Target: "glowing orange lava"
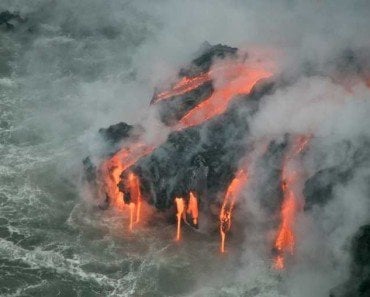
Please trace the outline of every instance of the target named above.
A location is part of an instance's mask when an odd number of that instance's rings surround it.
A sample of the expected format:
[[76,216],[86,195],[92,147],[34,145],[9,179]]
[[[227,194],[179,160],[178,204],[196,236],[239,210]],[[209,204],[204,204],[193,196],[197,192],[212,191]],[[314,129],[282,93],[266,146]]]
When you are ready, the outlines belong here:
[[[242,61],[235,59],[231,60],[224,60],[208,71],[194,76],[183,77],[169,90],[154,94],[151,104],[190,92],[211,81],[214,89],[213,93],[207,98],[185,114],[179,121],[177,126],[171,128],[177,130],[197,125],[225,112],[231,100],[237,95],[248,94],[258,81],[272,76],[272,72],[259,62]],[[121,174],[134,164],[142,157],[153,151],[155,147],[140,142],[128,143],[111,157],[103,162],[99,168],[100,176],[100,193],[108,198],[110,204],[119,209],[125,208],[124,194],[119,191],[118,185],[121,181]],[[243,186],[247,181],[247,175],[243,170],[239,170],[227,190],[220,214],[221,252],[225,252],[225,242],[226,234],[230,229],[232,212],[237,198]],[[132,230],[134,223],[140,221],[142,197],[139,178],[131,171],[125,178],[124,184],[125,194],[130,196],[130,199],[126,199],[130,213],[129,229]],[[193,226],[198,226],[198,205],[199,201],[194,192],[190,192],[188,204],[183,197],[174,199],[177,210],[177,230],[176,239],[181,240],[181,222],[183,218],[186,223],[186,214],[190,217]],[[136,220],[133,219],[136,208]]]
[[223,77],[218,79],[222,81],[221,85],[217,87],[211,96],[193,108],[180,119],[179,123],[179,127],[188,127],[198,125],[212,118],[225,112],[231,100],[237,95],[244,94],[248,94],[256,83],[261,80],[269,77],[273,74],[261,67],[256,66],[252,67],[241,64],[230,65],[228,71],[222,73]]
[[130,216],[129,225],[129,230],[132,231],[133,229],[133,217],[135,208],[135,204],[132,202],[130,202],[129,205]]
[[198,225],[198,200],[194,193],[192,192],[190,192],[190,196],[187,208],[187,214],[191,216],[192,222],[193,225],[196,226]]
[[131,171],[129,174],[128,180],[129,178],[129,188],[131,200],[132,201],[129,202],[134,203],[136,210],[136,218],[135,223],[138,223],[140,220],[140,215],[142,199],[141,194],[140,186],[138,177],[133,173]]
[[182,78],[176,83],[172,87],[170,90],[161,92],[154,95],[151,101],[151,104],[155,104],[159,101],[169,99],[175,96],[183,95],[197,88],[206,83],[211,81],[215,76],[221,76],[225,79],[231,79],[237,75],[238,75],[238,70],[234,68],[240,65],[234,62],[230,62],[225,64],[221,64],[212,67],[212,69],[207,72],[203,72],[198,74],[194,76],[186,76]]
[[154,95],[153,100],[152,98],[151,104],[153,104],[159,101],[171,98],[171,97],[176,96],[182,95],[195,89],[207,82],[208,82],[212,79],[211,78],[208,72],[204,73],[201,73],[193,77],[184,77],[178,82],[173,86],[171,90],[162,92]]
[[[289,189],[289,186],[285,185],[285,181],[283,181],[283,190],[284,198],[281,213],[282,220],[275,243],[275,247],[279,253],[283,253],[284,251],[288,251],[292,254],[294,249],[295,239],[294,234],[292,229],[296,210],[296,198],[293,190]],[[275,268],[284,268],[284,259],[282,255],[278,255],[277,260],[275,263]]]
[[[127,147],[122,148],[110,158],[103,162],[100,167],[101,183],[101,187],[100,191],[104,193],[110,198],[110,203],[117,208],[120,209],[124,208],[123,195],[119,190],[118,186],[117,186],[120,181],[120,176],[122,172],[134,164],[137,160],[153,151],[155,147],[151,147],[138,143],[134,143]],[[141,199],[141,193],[140,196]]]
[[244,170],[240,169],[237,173],[235,177],[230,184],[228,188],[224,199],[219,218],[220,220],[220,227],[221,245],[220,249],[221,253],[225,253],[225,245],[226,233],[231,229],[231,223],[232,213],[236,200],[240,195],[241,191],[246,183],[247,183],[248,177]]
[[177,210],[177,227],[176,240],[179,241],[181,237],[181,222],[185,207],[184,200],[183,198],[175,198],[175,202]]
[[279,270],[284,269],[285,265],[284,253],[288,252],[293,255],[295,243],[295,236],[293,230],[294,221],[298,207],[297,208],[299,194],[297,191],[297,182],[299,182],[299,177],[293,166],[290,166],[290,162],[300,154],[307,146],[312,136],[301,136],[296,138],[291,148],[287,154],[283,162],[282,177],[282,181],[281,185],[283,194],[283,201],[280,214],[281,218],[281,221],[275,241],[274,246],[277,252],[274,262],[274,267]]

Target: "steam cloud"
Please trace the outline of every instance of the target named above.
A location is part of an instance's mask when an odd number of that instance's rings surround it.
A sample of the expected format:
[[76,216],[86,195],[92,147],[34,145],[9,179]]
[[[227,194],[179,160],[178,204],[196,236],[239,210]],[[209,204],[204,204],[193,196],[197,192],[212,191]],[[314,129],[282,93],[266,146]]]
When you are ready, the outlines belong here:
[[[23,46],[13,46],[9,40],[8,48],[17,52],[19,59],[11,62],[16,64],[16,83],[21,84],[21,96],[30,113],[19,119],[20,131],[37,131],[38,137],[61,144],[61,149],[69,152],[66,167],[76,175],[79,171],[79,161],[86,155],[86,145],[93,156],[105,149],[94,137],[96,130],[116,122],[140,123],[147,130],[145,137],[150,141],[166,138],[169,132],[160,122],[155,111],[148,111],[147,106],[156,86],[167,86],[169,77],[176,77],[177,70],[195,56],[195,50],[205,41],[214,44],[220,43],[243,48],[269,49],[276,60],[276,70],[287,74],[286,80],[294,82],[261,99],[258,112],[248,122],[250,126],[250,140],[258,141],[262,138],[282,142],[286,134],[314,134],[313,140],[303,159],[307,180],[323,169],[336,168],[350,172],[350,176],[345,182],[335,184],[332,197],[322,205],[315,205],[309,210],[300,213],[295,226],[297,237],[296,256],[288,271],[282,273],[280,282],[269,268],[271,240],[259,231],[268,229],[268,215],[260,206],[257,183],[265,178],[259,169],[257,160],[263,149],[258,147],[251,157],[253,166],[257,168],[253,173],[251,186],[247,188],[239,204],[237,224],[243,226],[240,262],[232,273],[236,278],[222,290],[225,296],[259,296],[329,296],[329,291],[347,280],[351,273],[351,240],[359,227],[369,223],[370,201],[370,163],[369,155],[370,129],[370,89],[365,82],[370,80],[370,42],[369,38],[370,18],[370,6],[368,1],[210,1],[101,1],[97,0],[29,1],[2,0],[0,10],[17,11],[28,18],[27,26],[16,28],[14,42]],[[211,288],[213,284],[205,286],[201,276],[189,296],[202,296],[215,293]],[[345,56],[350,51],[356,58],[351,64],[360,64],[355,69],[346,67]],[[341,83],[328,77],[328,73],[337,73]],[[9,84],[3,79],[0,84]]]

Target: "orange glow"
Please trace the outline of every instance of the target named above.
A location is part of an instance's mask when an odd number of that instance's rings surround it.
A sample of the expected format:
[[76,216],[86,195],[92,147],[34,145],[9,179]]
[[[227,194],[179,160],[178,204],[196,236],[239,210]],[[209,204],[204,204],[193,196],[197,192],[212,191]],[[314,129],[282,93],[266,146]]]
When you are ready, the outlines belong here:
[[139,223],[140,222],[141,212],[141,201],[140,199],[137,203],[137,207],[136,208],[137,210],[136,215],[136,219],[135,223]]
[[289,251],[292,255],[294,249],[295,241],[294,233],[292,229],[294,221],[296,209],[296,198],[293,191],[284,185],[285,181],[283,181],[283,188],[284,198],[281,213],[282,220],[275,243],[275,247],[280,255],[276,258],[275,263],[275,267],[279,269],[284,268],[284,259],[281,254],[285,251]]
[[244,170],[240,169],[237,173],[235,177],[230,184],[228,188],[224,199],[219,218],[220,220],[220,227],[221,245],[220,249],[221,253],[225,253],[225,245],[226,233],[231,229],[231,224],[232,212],[237,198],[239,197],[242,190],[246,183],[247,183],[248,177]]
[[284,263],[284,259],[283,256],[279,255],[278,255],[275,260],[275,261],[274,265],[275,269],[281,270],[284,269],[285,265]]
[[[134,164],[137,160],[153,151],[155,147],[150,147],[139,143],[135,143],[130,146],[122,148],[110,158],[103,162],[100,167],[101,179],[101,192],[102,192],[109,196],[111,205],[112,205],[118,209],[124,208],[123,195],[119,190],[118,186],[117,186],[120,181],[120,176],[122,172]],[[141,197],[141,193],[139,196]],[[139,189],[138,187],[135,188]]]
[[216,66],[212,67],[212,69],[207,72],[203,72],[192,77],[186,76],[182,78],[176,83],[175,83],[170,90],[161,92],[154,95],[151,104],[155,104],[159,101],[169,99],[175,96],[183,95],[201,86],[206,83],[211,81],[214,77],[218,76],[222,76],[223,79],[231,79],[238,75],[238,69],[234,69],[242,65],[231,62],[225,64],[220,64]]
[[311,135],[304,135],[302,136],[298,136],[293,144],[293,156],[297,155],[303,151],[307,146],[309,142],[313,136]]
[[129,204],[130,215],[129,226],[129,230],[132,231],[133,229],[133,216],[135,208],[135,204],[132,202],[130,203]]
[[[168,90],[154,94],[151,104],[185,94],[207,83],[212,83],[214,90],[211,95],[185,114],[179,121],[177,126],[171,128],[172,131],[198,125],[225,112],[231,100],[237,95],[248,94],[258,81],[272,76],[272,72],[258,60],[251,61],[244,58],[243,61],[235,59],[229,60],[223,60],[212,67],[209,71],[193,76],[183,77]],[[134,224],[140,222],[141,216],[142,199],[143,199],[140,187],[140,179],[132,172],[127,172],[130,167],[136,163],[139,159],[152,152],[156,147],[138,141],[124,144],[122,148],[112,156],[100,164],[99,171],[99,189],[102,196],[107,196],[111,205],[117,209],[128,208],[130,215],[129,229],[132,230]],[[225,242],[226,234],[230,229],[233,208],[243,186],[247,181],[247,175],[243,170],[239,170],[227,189],[220,214],[221,251],[225,252]],[[181,221],[190,217],[193,226],[198,226],[199,209],[199,199],[194,192],[189,192],[189,202],[182,197],[175,198],[177,213],[177,227],[176,240],[181,240]],[[130,196],[130,200],[119,191],[118,184],[123,185],[125,194]],[[123,199],[129,202],[126,206]],[[121,183],[122,172],[124,172],[123,178]]]
[[129,174],[128,180],[129,178],[129,188],[130,192],[131,202],[135,204],[136,208],[136,218],[135,223],[138,223],[140,220],[141,202],[142,200],[140,186],[138,177],[133,173],[131,171]]
[[181,222],[184,211],[185,206],[183,198],[175,198],[175,202],[177,210],[177,229],[176,240],[179,241],[181,237]]
[[226,72],[221,73],[222,77],[217,77],[215,78],[221,81],[221,85],[216,88],[212,95],[189,111],[179,122],[179,127],[188,127],[198,125],[212,118],[225,112],[231,100],[237,95],[244,94],[248,94],[256,83],[261,80],[269,77],[273,74],[261,67],[256,66],[252,67],[241,64],[231,64]]
[[191,216],[193,225],[196,226],[198,225],[198,201],[197,197],[192,193],[194,192],[190,192],[190,196],[188,205],[187,209],[187,213]]
[[120,179],[120,175],[122,171],[122,165],[115,160],[108,160],[103,163],[101,167],[103,188],[104,193],[109,196],[111,200],[111,204],[117,208],[122,210],[124,207],[123,193],[120,192],[117,186]]
[[212,79],[211,78],[208,72],[206,73],[201,73],[196,76],[192,77],[184,77],[178,82],[173,86],[171,90],[162,92],[154,95],[153,100],[152,98],[151,104],[153,104],[159,101],[163,100],[168,99],[174,96],[182,95],[195,89],[207,82],[208,82]]
[[279,270],[284,269],[285,263],[284,254],[288,252],[293,255],[295,243],[295,236],[293,230],[294,221],[298,207],[297,206],[298,202],[297,183],[299,181],[297,172],[289,165],[290,161],[297,157],[307,146],[312,136],[301,136],[296,138],[285,158],[283,162],[282,177],[282,181],[281,185],[283,194],[283,201],[280,214],[281,218],[281,221],[275,241],[274,246],[278,254],[275,258],[274,263],[274,267]]

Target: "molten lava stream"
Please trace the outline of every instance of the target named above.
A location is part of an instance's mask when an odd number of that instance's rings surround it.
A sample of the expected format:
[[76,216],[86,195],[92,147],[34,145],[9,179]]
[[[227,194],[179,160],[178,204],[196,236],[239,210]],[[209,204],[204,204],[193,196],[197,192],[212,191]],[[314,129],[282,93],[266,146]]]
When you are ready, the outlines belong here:
[[181,237],[181,222],[185,207],[184,199],[182,198],[175,198],[175,202],[177,210],[177,227],[176,240],[179,241]]
[[130,202],[129,205],[130,216],[129,223],[129,230],[132,231],[133,229],[133,217],[135,208],[135,204],[132,202]]
[[224,78],[225,82],[213,92],[213,94],[205,100],[193,108],[180,119],[177,129],[181,129],[184,127],[189,127],[201,124],[201,123],[225,112],[230,101],[237,95],[244,94],[248,94],[257,82],[263,79],[270,77],[272,73],[262,68],[254,67],[248,67],[244,65],[236,65],[224,73]]
[[100,169],[100,174],[101,186],[100,192],[105,193],[109,198],[112,205],[121,210],[124,206],[122,194],[119,190],[118,185],[120,181],[120,177],[121,173],[136,162],[142,157],[148,154],[154,150],[154,147],[145,145],[140,143],[135,143],[127,147],[122,148],[110,158],[106,160],[101,164]]
[[191,217],[193,226],[196,227],[198,226],[198,212],[199,214],[198,207],[198,200],[197,198],[193,192],[190,192],[189,202],[188,205],[186,213]]
[[230,230],[231,226],[232,211],[235,205],[236,199],[239,197],[242,190],[248,180],[248,176],[241,168],[237,173],[235,177],[230,184],[228,188],[224,199],[219,218],[220,220],[220,228],[221,244],[220,249],[221,253],[225,253],[225,247],[226,233]]
[[201,73],[193,77],[184,77],[172,87],[169,91],[165,91],[154,95],[153,100],[152,98],[151,104],[153,104],[159,101],[171,98],[172,97],[182,95],[187,93],[199,87],[205,83],[210,81],[212,79],[211,78],[208,72],[204,73]]
[[281,185],[283,194],[283,201],[280,215],[281,217],[281,222],[274,245],[277,252],[274,262],[274,267],[279,270],[284,269],[285,265],[284,253],[288,252],[293,255],[295,243],[295,236],[293,231],[293,227],[296,214],[299,193],[297,193],[297,184],[299,181],[299,177],[297,173],[290,163],[306,148],[312,136],[308,136],[301,136],[296,138],[290,150],[287,154],[283,162],[282,177],[282,181]]
[[[288,250],[292,255],[294,248],[295,240],[293,230],[292,231],[296,209],[296,198],[294,192],[286,186],[283,185],[283,189],[284,197],[281,213],[281,220],[282,220],[275,243],[275,247],[278,253],[278,255],[275,261],[275,268],[280,269],[284,269],[284,260],[283,253]],[[283,180],[283,184],[286,182]]]
[[241,72],[240,69],[242,69],[244,66],[238,62],[228,62],[228,63],[215,66],[207,72],[203,72],[195,76],[189,77],[184,77],[174,84],[170,90],[161,92],[154,95],[152,100],[150,104],[154,104],[160,101],[164,100],[169,99],[175,96],[183,95],[196,89],[206,83],[211,81],[215,76],[222,76],[226,80],[230,80],[234,78]]
[[129,175],[129,188],[131,200],[135,205],[136,209],[136,216],[135,223],[138,223],[140,220],[141,203],[142,201],[140,186],[139,180],[137,176],[134,173],[130,172]]
[[102,183],[103,185],[101,190],[106,196],[110,197],[110,203],[115,207],[120,210],[124,209],[125,203],[124,205],[123,194],[118,189],[117,185],[120,179],[120,175],[122,171],[122,165],[118,162],[111,162],[111,159],[105,162],[104,162],[101,168],[103,179]]

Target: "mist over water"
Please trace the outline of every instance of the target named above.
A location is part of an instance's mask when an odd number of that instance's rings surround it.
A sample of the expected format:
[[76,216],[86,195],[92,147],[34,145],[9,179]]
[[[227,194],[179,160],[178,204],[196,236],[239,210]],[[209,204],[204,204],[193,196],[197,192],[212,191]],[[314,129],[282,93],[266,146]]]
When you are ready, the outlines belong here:
[[[350,275],[350,240],[360,226],[369,222],[369,160],[370,92],[364,83],[355,84],[351,91],[321,76],[345,49],[369,50],[370,6],[368,1],[179,1],[22,0],[1,0],[0,10],[18,11],[27,21],[15,22],[13,31],[0,27],[0,296],[287,296],[292,297],[329,296],[329,290],[345,281]],[[262,233],[267,215],[259,206],[256,190],[249,186],[240,201],[226,255],[220,255],[217,225],[213,231],[205,217],[199,233],[184,227],[182,243],[174,243],[175,227],[153,211],[152,219],[130,234],[127,229],[128,214],[113,210],[99,211],[92,203],[81,183],[82,169],[81,160],[88,155],[98,155],[104,148],[97,138],[98,129],[121,121],[143,124],[149,132],[147,137],[166,136],[168,132],[148,109],[154,88],[168,84],[168,77],[174,78],[180,67],[194,58],[196,51],[205,41],[244,48],[261,46],[276,49],[277,67],[297,73],[310,64],[321,70],[320,75],[298,78],[297,83],[263,98],[259,111],[250,123],[251,139],[267,138],[281,141],[286,133],[312,133],[316,135],[303,159],[309,177],[319,170],[339,165],[354,168],[352,178],[334,188],[334,198],[326,205],[298,215],[296,227],[297,241],[296,255],[287,271],[277,272],[271,268],[271,245],[273,234]],[[357,164],[359,152],[366,156]],[[257,174],[251,177],[257,183],[261,177]]]

